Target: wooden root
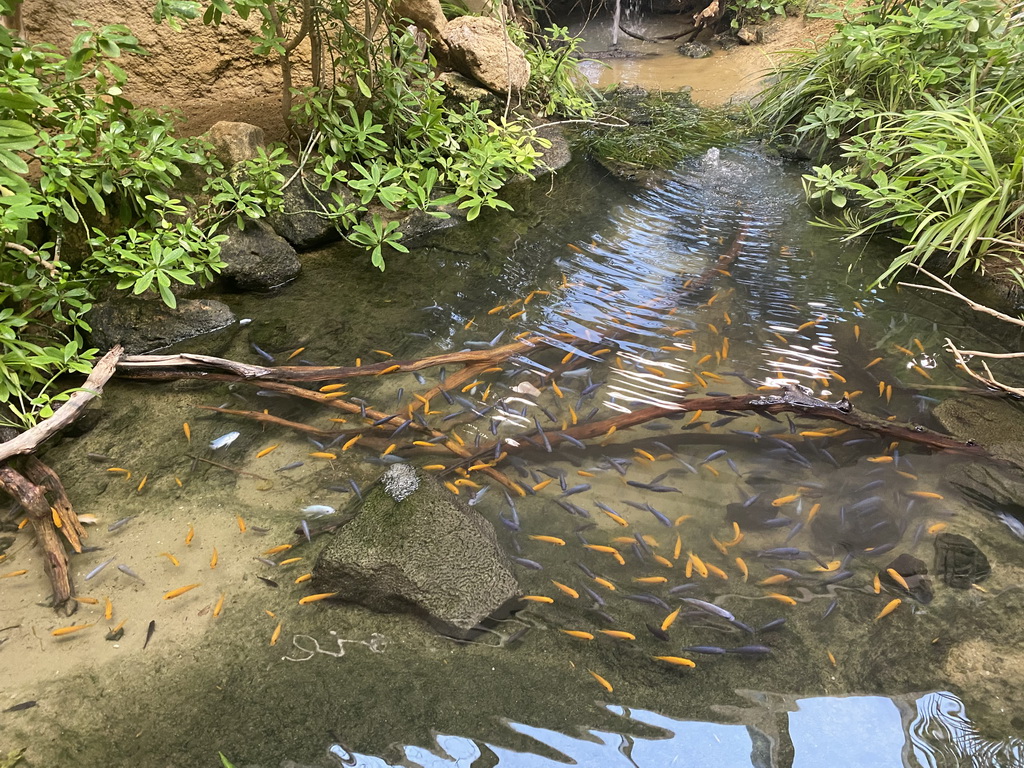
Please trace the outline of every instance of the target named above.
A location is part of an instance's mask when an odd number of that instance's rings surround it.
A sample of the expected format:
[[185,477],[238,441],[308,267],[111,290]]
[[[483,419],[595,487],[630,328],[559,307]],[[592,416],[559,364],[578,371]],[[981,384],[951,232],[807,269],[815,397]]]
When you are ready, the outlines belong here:
[[68,558],[54,527],[50,504],[46,501],[43,488],[31,482],[15,469],[3,465],[0,469],[0,488],[14,498],[18,500],[27,513],[38,543],[43,553],[44,569],[53,589],[53,600],[55,608],[59,610],[63,609],[68,616],[73,612],[76,604],[71,599],[74,593],[68,566]]
[[[0,487],[26,510],[38,543],[43,553],[45,571],[52,588],[54,606],[68,615],[74,612],[76,605],[71,599],[74,594],[66,551],[57,533],[58,525],[61,532],[77,553],[82,550],[81,539],[86,536],[62,484],[54,471],[34,456],[29,456],[22,462],[24,474],[5,464],[10,458],[34,452],[42,443],[78,418],[90,401],[100,394],[105,384],[113,374],[124,349],[117,344],[103,356],[80,389],[55,411],[53,415],[35,426],[0,444]],[[51,495],[52,503],[46,500],[46,493]]]

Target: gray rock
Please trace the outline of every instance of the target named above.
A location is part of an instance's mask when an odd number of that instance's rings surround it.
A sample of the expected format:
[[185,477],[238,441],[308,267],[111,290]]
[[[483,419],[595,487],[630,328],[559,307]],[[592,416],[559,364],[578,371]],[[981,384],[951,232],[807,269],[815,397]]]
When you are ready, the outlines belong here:
[[476,102],[482,107],[493,107],[499,105],[499,99],[497,95],[489,90],[480,86],[476,81],[457,72],[446,72],[439,75],[439,79],[444,85],[446,96],[446,102],[453,104],[466,104]]
[[[299,251],[317,247],[340,239],[340,235],[332,219],[320,215],[335,205],[331,192],[322,190],[314,180],[298,176],[284,189],[282,211],[273,213],[267,217],[266,222],[279,235]],[[291,178],[297,167],[289,165],[284,167],[282,171],[286,178]],[[342,193],[346,200],[348,196]]]
[[1020,470],[1010,466],[978,462],[960,462],[951,466],[947,471],[946,479],[974,502],[990,510],[1011,511],[1014,515],[1024,517],[1024,474]]
[[736,31],[736,38],[745,44],[750,44],[763,42],[763,32],[760,28],[754,27],[743,27]]
[[787,160],[802,162],[809,161],[811,158],[807,152],[799,146],[794,144],[787,144],[774,146],[780,157]]
[[128,354],[139,354],[165,347],[183,340],[220,329],[235,322],[235,318],[228,306],[216,300],[178,299],[176,309],[171,309],[158,299],[125,296],[97,303],[86,317],[92,328],[89,341],[102,350],[121,342]]
[[209,130],[209,138],[214,147],[215,154],[227,169],[239,162],[255,158],[259,149],[265,145],[265,138],[263,129],[257,126],[242,122],[219,121],[213,124]]
[[221,276],[229,285],[242,290],[262,290],[280,285],[294,278],[300,271],[301,265],[295,250],[286,240],[275,233],[265,222],[247,222],[243,231],[234,228],[229,231],[228,240],[221,246],[221,259],[228,265],[221,271]]
[[449,60],[454,69],[476,80],[489,89],[497,93],[503,93],[509,90],[519,91],[525,88],[529,81],[531,69],[523,51],[509,39],[502,24],[497,19],[475,16],[463,16],[450,21],[444,33],[444,40],[449,48]]
[[932,413],[947,431],[964,441],[973,441],[985,447],[994,455],[1024,469],[1024,441],[1020,438],[1024,431],[1024,412],[1018,407],[1004,400],[975,397],[945,400],[933,409]]
[[560,126],[548,126],[541,124],[536,127],[537,135],[549,141],[552,146],[545,148],[539,146],[542,156],[537,162],[536,174],[556,171],[568,165],[572,158],[571,147]]
[[701,42],[688,42],[682,44],[677,47],[677,51],[681,54],[688,57],[696,59],[710,57],[713,53],[711,47]]
[[441,7],[439,0],[399,0],[393,6],[392,10],[398,17],[409,19],[421,29],[428,33],[432,41],[444,46],[444,34],[448,26],[448,22]]
[[936,538],[934,544],[936,552],[936,571],[947,586],[958,589],[968,589],[973,584],[984,580],[991,574],[991,567],[987,557],[975,543],[966,537],[957,534],[941,533]]
[[461,638],[470,636],[476,627],[491,617],[500,618],[515,606],[521,592],[507,556],[499,549],[492,525],[445,489],[436,479],[406,463],[390,466],[378,482],[364,493],[364,501],[354,507],[356,515],[342,525],[333,539],[323,548],[313,568],[313,589],[317,592],[338,592],[340,598],[381,612],[409,611],[427,619],[444,633]]

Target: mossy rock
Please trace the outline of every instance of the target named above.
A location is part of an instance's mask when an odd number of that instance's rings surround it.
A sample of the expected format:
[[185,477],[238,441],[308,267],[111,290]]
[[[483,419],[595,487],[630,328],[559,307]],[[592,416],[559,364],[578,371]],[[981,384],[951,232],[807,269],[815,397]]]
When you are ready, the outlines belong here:
[[521,593],[509,559],[499,547],[492,525],[428,474],[405,463],[391,466],[365,494],[353,517],[342,525],[336,535],[322,550],[313,569],[313,585],[316,592],[337,592],[340,599],[383,612],[406,611],[422,616],[444,633],[461,639],[469,636],[490,618],[503,619],[516,604]]

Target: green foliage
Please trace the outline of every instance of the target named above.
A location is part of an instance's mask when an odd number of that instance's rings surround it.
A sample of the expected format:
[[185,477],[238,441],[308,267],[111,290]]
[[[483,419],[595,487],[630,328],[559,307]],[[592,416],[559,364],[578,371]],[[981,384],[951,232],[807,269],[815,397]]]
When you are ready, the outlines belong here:
[[567,28],[554,25],[544,30],[544,35],[529,35],[519,27],[510,27],[510,37],[522,48],[531,67],[530,81],[525,93],[529,106],[540,114],[579,118],[591,118],[595,116],[597,95],[579,69],[577,56],[581,50],[582,40],[571,36]]
[[988,258],[1007,259],[1017,269],[1023,249],[1018,221],[1024,199],[1024,27],[1009,22],[1006,7],[996,0],[917,0],[911,3],[873,6],[854,19],[843,19],[835,35],[819,51],[800,54],[780,70],[778,81],[764,93],[757,115],[777,137],[800,142],[821,156],[828,152],[831,162],[817,166],[804,180],[808,196],[843,214],[824,223],[851,238],[876,232],[893,234],[906,246],[879,279],[890,279],[904,266],[941,256],[950,275],[964,268],[983,269]]
[[[260,146],[257,152],[257,157],[235,164],[228,174],[224,174],[219,162],[214,158],[206,158],[208,175],[202,191],[208,198],[205,220],[212,220],[214,224],[234,218],[237,228],[243,230],[246,219],[259,219],[283,209],[283,186],[287,180],[281,170],[289,161],[284,147],[275,147],[268,150]],[[175,213],[185,213],[182,209]],[[217,255],[212,253],[211,259]]]
[[171,287],[174,282],[185,285],[206,284],[211,281],[215,273],[225,266],[219,259],[220,244],[226,237],[222,235],[214,236],[198,228],[192,221],[183,221],[175,224],[165,221],[163,225],[152,230],[127,229],[112,237],[94,229],[90,242],[93,252],[83,266],[95,273],[116,278],[116,290],[131,290],[132,294],[137,295],[154,290],[168,307],[176,308],[176,299]]
[[[144,54],[136,39],[122,25],[94,29],[83,27],[66,55],[47,45],[31,45],[0,27],[0,328],[0,404],[6,406],[0,422],[27,426],[50,413],[50,403],[66,395],[51,393],[56,377],[67,372],[87,372],[96,350],[86,348],[81,335],[89,329],[84,319],[96,291],[108,286],[138,294],[151,291],[174,307],[173,284],[206,283],[220,267],[218,225],[222,218],[239,212],[256,217],[273,206],[280,175],[273,175],[277,157],[261,156],[242,171],[244,178],[211,192],[222,195],[209,209],[203,227],[186,219],[190,207],[169,195],[187,166],[199,164],[216,173],[216,164],[201,141],[176,138],[172,119],[149,110],[137,109],[121,94],[127,76],[115,60],[124,54]],[[69,239],[87,244],[87,252],[65,256],[63,244]],[[0,0],[0,12],[10,11],[10,1]]]
[[776,16],[786,15],[786,3],[781,0],[731,0],[729,7],[732,17],[730,23],[733,30],[747,25],[764,23]]
[[[387,251],[404,251],[398,226],[379,215],[380,207],[389,211],[421,210],[440,218],[449,217],[440,207],[455,205],[473,221],[484,209],[510,208],[497,194],[510,177],[531,175],[547,141],[534,135],[523,119],[496,119],[477,103],[455,105],[448,103],[442,82],[435,76],[436,61],[421,52],[410,31],[399,24],[384,34],[374,34],[383,12],[371,5],[354,16],[346,2],[313,3],[308,6],[318,23],[313,26],[319,44],[330,53],[334,83],[298,90],[291,116],[296,132],[313,138],[312,170],[334,201],[323,214],[334,219],[349,242],[368,251],[373,264],[383,270]],[[565,47],[558,57],[530,47],[545,80],[532,93],[551,99],[553,107],[587,115],[591,102],[576,94],[575,61],[567,58],[577,44],[562,30],[556,30],[557,41]],[[259,32],[252,37],[255,52],[281,55],[287,42],[283,24],[276,24],[266,2],[243,0],[231,4],[218,0],[207,6],[202,18],[213,24],[232,10],[242,15],[258,9],[264,18]],[[304,3],[278,2],[273,5],[278,18],[300,20]],[[220,201],[230,198],[227,181],[217,181]],[[365,24],[361,29],[351,26],[360,14]]]
[[[625,169],[648,170],[669,168],[688,156],[734,139],[739,134],[739,128],[724,111],[698,108],[686,92],[650,92],[625,88],[612,90],[607,94],[604,108],[608,115],[602,123],[584,126],[577,134],[577,142],[588,153],[606,164]],[[613,121],[619,121],[620,127],[615,127]]]
[[[169,116],[137,108],[122,95],[127,75],[116,60],[145,53],[127,28],[116,25],[95,29],[83,27],[66,55],[47,45],[31,45],[0,27],[0,404],[7,405],[8,420],[26,426],[50,410],[52,382],[63,372],[85,372],[96,351],[84,348],[85,316],[97,291],[108,289],[155,295],[174,308],[176,286],[207,283],[223,265],[219,255],[227,221],[238,226],[280,210],[288,153],[279,145],[225,171],[202,140],[177,138]],[[425,57],[404,24],[389,30],[386,4],[351,7],[343,0],[156,0],[153,18],[178,28],[193,18],[215,25],[231,14],[260,19],[251,38],[254,52],[282,62],[283,103],[292,105],[293,128],[308,141],[300,159],[334,201],[323,210],[353,244],[367,250],[373,264],[383,270],[386,252],[405,251],[398,225],[381,211],[419,210],[445,219],[444,207],[455,205],[473,220],[485,209],[508,208],[497,192],[511,177],[531,175],[546,141],[535,136],[522,118],[497,118],[477,104],[449,105],[430,56]],[[529,97],[550,114],[590,115],[593,107],[580,89],[572,54],[577,44],[558,28],[553,30],[557,51],[527,46],[538,76]],[[312,38],[325,72],[309,90],[290,89],[289,53],[306,37]],[[176,191],[186,170],[202,179],[199,202]],[[86,243],[87,251],[64,256],[63,242]],[[0,0],[0,13],[11,12],[14,0]]]
[[756,116],[777,136],[787,136],[820,153],[838,139],[844,139],[863,130],[862,124],[884,114],[900,113],[925,106],[927,96],[955,98],[967,94],[973,77],[996,82],[1020,66],[1022,28],[1007,23],[1005,6],[998,0],[914,0],[904,3],[871,5],[853,18],[832,14],[838,21],[836,33],[819,50],[795,52],[792,60],[778,69],[776,83],[764,91]]

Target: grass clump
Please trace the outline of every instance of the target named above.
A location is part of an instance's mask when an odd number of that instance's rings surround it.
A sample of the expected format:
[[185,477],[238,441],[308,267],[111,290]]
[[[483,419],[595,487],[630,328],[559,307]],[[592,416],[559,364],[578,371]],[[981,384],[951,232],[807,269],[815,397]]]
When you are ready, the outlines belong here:
[[648,92],[640,88],[616,88],[608,91],[602,104],[603,120],[586,125],[577,132],[575,142],[578,148],[620,175],[644,171],[669,169],[688,156],[737,139],[740,129],[725,111],[700,108],[694,104],[687,92]]
[[754,116],[777,139],[799,144],[822,162],[804,177],[808,198],[822,204],[829,217],[821,221],[848,239],[874,233],[890,234],[905,247],[878,279],[889,280],[908,264],[940,260],[947,275],[1004,264],[1021,275],[1024,201],[1024,142],[1024,27],[999,0],[908,0],[871,6],[855,17],[837,16],[837,32],[818,50],[799,53],[779,70],[776,82],[764,91]]

